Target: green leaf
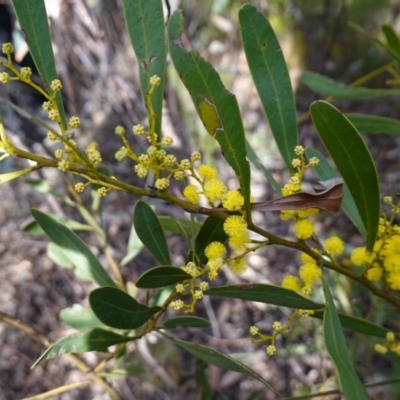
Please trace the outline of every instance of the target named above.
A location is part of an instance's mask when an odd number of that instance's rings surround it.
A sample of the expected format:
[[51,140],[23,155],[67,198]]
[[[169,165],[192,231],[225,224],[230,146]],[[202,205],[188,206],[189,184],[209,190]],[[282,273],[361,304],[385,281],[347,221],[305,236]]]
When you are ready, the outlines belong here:
[[302,296],[291,290],[277,286],[265,284],[242,284],[240,285],[224,286],[212,288],[204,292],[205,295],[239,299],[258,302],[299,309],[303,309],[314,310],[323,308],[324,304],[319,304]]
[[340,388],[345,398],[355,400],[367,400],[370,398],[365,388],[360,381],[356,374],[350,358],[348,350],[346,346],[346,340],[344,336],[337,311],[327,283],[325,279],[323,279],[323,284],[326,301],[326,308],[324,313],[323,326],[325,344],[332,361],[334,364],[339,383]]
[[359,132],[368,133],[384,133],[389,134],[400,135],[400,121],[398,120],[384,117],[367,115],[359,114],[346,114],[346,116]]
[[[45,0],[36,0],[33,2],[30,0],[12,0],[12,4],[20,26],[26,41],[31,55],[42,79],[46,84],[49,91],[51,92],[50,85],[52,80],[57,79],[57,77],[52,46],[45,5]],[[64,109],[60,91],[56,96],[56,100],[62,123],[65,129],[67,127]]]
[[61,339],[48,348],[33,365],[32,368],[39,364],[42,361],[50,359],[63,354],[72,353],[81,353],[106,349],[110,346],[126,342],[133,340],[128,337],[120,335],[110,331],[95,328],[90,330],[77,332]]
[[337,83],[336,81],[313,72],[305,71],[301,77],[302,82],[313,91],[326,97],[331,96],[337,99],[346,99],[350,100],[365,99],[389,96],[392,95],[400,95],[400,90],[388,89],[372,89],[361,87],[352,87]]
[[[149,104],[146,95],[150,89],[149,78],[156,74],[161,79],[161,83],[154,91],[152,95],[152,100],[154,111],[156,115],[155,128],[155,132],[161,137],[162,104],[165,80],[166,56],[166,44],[164,18],[163,6],[161,0],[122,0],[126,25],[134,50],[139,62],[139,67],[140,83],[147,110],[149,110]],[[149,124],[150,122],[150,112],[149,114]]]
[[61,267],[66,269],[70,269],[73,268],[73,264],[60,247],[54,243],[50,242],[47,246],[47,256],[57,265]]
[[[87,225],[74,220],[66,219],[61,217],[56,214],[50,213],[45,214],[49,216],[59,223],[64,225],[68,228],[72,230],[81,231],[92,231],[91,227]],[[37,221],[32,221],[26,225],[23,229],[23,231],[32,234],[44,234],[44,232]]]
[[16,171],[2,174],[0,174],[0,184],[7,182],[20,177],[28,174],[40,168],[38,166],[34,166],[23,170]]
[[[164,231],[169,231],[171,232],[180,234],[181,232],[179,227],[178,222],[180,225],[185,231],[187,235],[191,235],[192,233],[191,221],[186,219],[175,219],[171,217],[167,216],[159,216],[158,218]],[[198,222],[194,222],[195,233],[196,235],[202,226],[202,224]]]
[[49,193],[54,194],[53,191],[53,189],[48,181],[43,179],[27,179],[24,181],[30,185],[36,190],[41,193],[47,194]]
[[[195,239],[195,252],[199,260],[200,264],[206,264],[208,260],[204,252],[205,248],[212,242],[217,241],[223,243],[227,242],[228,236],[223,229],[224,220],[210,216],[204,222]],[[198,260],[193,258],[193,254],[191,251],[188,256],[188,260]]]
[[127,248],[127,253],[125,257],[121,260],[120,266],[122,267],[129,263],[132,259],[136,257],[142,249],[143,248],[143,244],[137,234],[133,223],[132,222]]
[[99,372],[98,374],[103,377],[108,378],[117,378],[133,376],[137,376],[143,374],[144,372],[143,368],[139,365],[131,365],[122,369],[120,368],[112,370],[108,372]]
[[148,289],[164,287],[190,279],[192,279],[192,276],[188,274],[180,268],[171,266],[160,266],[151,269],[143,273],[138,279],[136,283],[136,287]]
[[50,239],[61,248],[65,255],[75,266],[77,274],[81,277],[96,283],[101,286],[116,286],[114,282],[103,267],[84,242],[73,232],[65,226],[46,214],[34,209],[30,209],[33,216]]
[[329,103],[322,101],[317,101],[312,104],[310,109],[312,118],[315,126],[321,139],[336,165],[339,171],[350,191],[367,232],[367,250],[371,251],[376,238],[378,228],[380,213],[380,196],[378,179],[376,169],[371,155],[366,145],[357,130],[341,112]]
[[96,316],[90,308],[86,308],[79,304],[74,304],[73,306],[65,309],[61,310],[60,314],[60,318],[70,326],[77,330],[81,330],[93,328],[107,328]]
[[198,328],[207,328],[211,326],[211,324],[209,321],[199,317],[193,316],[176,316],[178,317],[173,317],[165,321],[162,326],[163,329],[172,329],[180,326]]
[[229,356],[223,354],[207,346],[179,340],[164,333],[161,334],[166,337],[196,357],[208,363],[216,366],[222,369],[234,371],[258,380],[271,389],[276,393],[280,395],[272,385],[259,375],[244,364]]
[[275,191],[276,193],[281,194],[281,188],[268,169],[264,166],[256,153],[247,140],[246,141],[247,153],[247,157],[252,164],[261,171],[262,171],[264,175]]
[[228,163],[234,170],[239,180],[242,193],[245,199],[246,209],[250,216],[250,167],[246,157],[246,144],[243,125],[236,97],[225,88],[218,74],[210,63],[201,58],[197,52],[189,52],[184,48],[180,38],[184,21],[181,11],[175,11],[170,19],[168,27],[171,58],[180,77],[190,94],[200,117],[209,134],[217,140]]
[[[344,211],[357,228],[360,233],[365,237],[367,236],[367,233],[353,198],[345,182],[343,186],[344,197],[343,195],[342,205],[341,205]],[[321,181],[328,180],[333,178],[340,177],[340,174],[334,169],[323,155],[316,150],[311,148],[306,148],[306,154],[307,158],[317,157],[320,161],[317,167],[313,167],[316,173]]]
[[151,253],[160,264],[167,265],[171,264],[167,242],[161,225],[155,213],[149,205],[142,201],[138,201],[135,206],[133,214],[133,221],[136,232],[144,245]]
[[[368,335],[382,338],[386,338],[386,335],[389,330],[385,328],[365,320],[359,318],[344,314],[338,313],[339,320],[342,327],[360,333]],[[315,311],[314,314],[310,314],[311,317],[323,320],[324,316],[324,311]]]
[[117,288],[109,287],[104,287],[95,290],[90,293],[89,298],[90,306],[99,320],[108,326],[119,329],[135,329],[141,326],[149,320],[154,314],[160,310],[160,307],[148,307],[137,302],[133,297]]
[[202,360],[197,358],[196,363],[196,370],[195,377],[198,391],[200,396],[200,400],[207,400],[212,399],[212,391],[207,379],[206,371],[206,367],[209,365],[204,361]]
[[398,53],[400,53],[400,41],[395,30],[394,30],[392,26],[385,24],[381,26],[381,28],[384,35],[385,35],[386,41],[389,47]]
[[271,130],[283,159],[288,169],[293,172],[292,160],[296,157],[294,150],[297,144],[297,126],[295,104],[288,70],[277,38],[270,24],[263,14],[254,7],[246,3],[239,11],[239,21],[241,29],[241,35],[248,64],[265,112],[268,118]]

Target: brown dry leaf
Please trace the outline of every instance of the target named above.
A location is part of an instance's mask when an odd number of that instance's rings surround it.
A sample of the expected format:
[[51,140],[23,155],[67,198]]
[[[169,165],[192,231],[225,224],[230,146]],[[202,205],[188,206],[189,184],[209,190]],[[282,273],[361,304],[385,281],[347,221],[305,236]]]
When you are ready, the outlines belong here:
[[300,210],[310,208],[317,208],[334,215],[339,214],[341,202],[343,195],[343,178],[334,178],[332,179],[318,182],[322,190],[317,189],[313,192],[303,192],[297,193],[266,202],[256,202],[251,205],[252,210],[263,211]]

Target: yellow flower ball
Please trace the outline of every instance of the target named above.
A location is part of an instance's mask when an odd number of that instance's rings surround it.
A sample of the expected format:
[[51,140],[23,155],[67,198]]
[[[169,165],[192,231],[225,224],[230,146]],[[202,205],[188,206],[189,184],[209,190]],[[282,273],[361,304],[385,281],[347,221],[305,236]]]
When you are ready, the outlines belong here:
[[299,275],[306,285],[311,285],[322,278],[322,271],[320,267],[319,267],[314,263],[307,263],[300,267],[299,271]]
[[282,282],[282,287],[288,289],[298,292],[300,289],[300,283],[298,277],[297,277],[293,275],[288,275],[286,276],[285,276]]
[[245,272],[247,268],[246,261],[246,259],[242,258],[241,259],[232,261],[228,264],[228,266],[235,274],[239,275]]
[[228,191],[222,199],[222,203],[225,208],[230,211],[236,211],[241,209],[241,208],[244,204],[244,198],[240,193],[238,190],[230,190],[232,191]]
[[298,221],[295,224],[295,229],[297,238],[300,239],[304,240],[309,238],[313,235],[314,231],[314,226],[311,221],[303,219]]
[[199,196],[198,190],[196,186],[192,184],[188,185],[184,188],[183,193],[184,196],[190,203],[194,204],[198,203],[200,199],[200,194]]
[[371,258],[370,254],[368,253],[367,252],[365,247],[358,247],[354,249],[353,250],[350,257],[351,262],[356,266],[361,266],[366,263],[369,263]]
[[242,236],[247,233],[246,232],[247,228],[247,224],[245,220],[240,216],[229,216],[225,221],[223,225],[223,228],[226,234],[231,237],[238,236]]
[[217,170],[214,166],[211,166],[207,164],[203,164],[199,166],[198,172],[201,178],[208,180],[215,179],[217,176],[218,171]]
[[221,181],[217,179],[210,179],[205,183],[204,188],[204,194],[211,203],[215,202],[217,200],[221,199],[225,194],[227,190],[225,184]]
[[217,259],[221,258],[226,252],[226,249],[223,243],[216,241],[215,241],[211,243],[205,248],[205,254],[208,260]]
[[375,267],[368,269],[367,273],[366,274],[367,279],[371,281],[378,281],[382,278],[383,272],[382,268],[378,267],[380,266],[375,266]]
[[325,242],[324,247],[327,252],[331,255],[333,256],[342,254],[345,248],[344,242],[338,237],[334,236],[330,238],[328,238]]

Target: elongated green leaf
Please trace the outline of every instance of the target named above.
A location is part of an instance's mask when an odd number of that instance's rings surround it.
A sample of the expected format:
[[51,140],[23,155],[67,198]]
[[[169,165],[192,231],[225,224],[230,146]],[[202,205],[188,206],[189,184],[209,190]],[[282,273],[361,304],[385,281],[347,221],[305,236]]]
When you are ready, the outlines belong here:
[[61,310],[60,314],[60,318],[70,326],[78,330],[81,330],[95,328],[107,328],[107,326],[100,321],[93,312],[90,308],[83,307],[79,304],[74,304],[73,306],[65,309]]
[[116,286],[114,282],[100,263],[83,241],[73,232],[65,226],[46,214],[35,209],[31,209],[31,213],[35,219],[49,238],[62,249],[65,255],[75,266],[77,274],[81,277],[96,283],[101,286]]
[[276,181],[273,176],[268,169],[264,166],[256,153],[247,140],[246,139],[247,153],[247,157],[252,164],[261,171],[262,171],[264,175],[275,191],[279,194],[281,194],[281,187]]
[[384,33],[388,46],[398,53],[400,53],[400,40],[392,26],[385,24],[381,27],[383,33]]
[[399,120],[383,117],[367,115],[359,114],[346,114],[346,116],[359,132],[368,133],[384,133],[389,134],[400,135],[400,122]]
[[20,177],[28,174],[38,169],[40,167],[36,166],[35,166],[22,170],[17,171],[1,174],[0,175],[0,184],[7,182]]
[[100,372],[99,375],[106,378],[117,378],[133,376],[137,376],[143,374],[144,372],[143,368],[139,365],[131,365],[124,368],[120,368],[112,370],[108,372]]
[[[342,201],[342,207],[345,212],[363,236],[366,237],[367,233],[353,198],[345,182],[343,188],[344,195]],[[320,161],[318,165],[314,169],[321,181],[328,180],[333,178],[340,177],[340,174],[334,169],[323,155],[316,150],[311,148],[306,148],[306,155],[309,160],[312,157],[317,157]]]
[[322,101],[317,101],[312,104],[310,109],[312,118],[315,126],[321,139],[336,165],[340,173],[348,187],[356,205],[359,213],[367,232],[367,250],[371,251],[376,238],[380,214],[380,199],[378,179],[376,169],[371,155],[367,147],[356,129],[341,112],[329,103]]
[[346,99],[350,100],[365,99],[389,96],[394,95],[400,95],[400,90],[390,89],[372,89],[361,87],[352,87],[337,83],[337,82],[331,79],[313,72],[305,71],[301,77],[302,82],[313,91],[326,97],[331,96],[338,99]]
[[271,389],[276,393],[280,395],[272,385],[259,375],[244,364],[229,356],[223,354],[207,346],[179,340],[163,333],[163,335],[196,357],[208,363],[216,366],[222,369],[234,371],[258,380]]
[[140,85],[147,109],[150,110],[148,100],[146,96],[150,89],[150,77],[156,75],[161,78],[161,83],[155,90],[152,95],[152,100],[154,111],[156,115],[155,132],[161,136],[162,104],[165,80],[166,54],[166,44],[164,20],[163,6],[161,0],[122,0],[126,24],[133,47],[139,62]]
[[[181,233],[177,223],[179,223],[181,226],[185,231],[187,235],[191,235],[192,233],[191,222],[190,220],[182,219],[175,219],[171,217],[167,216],[159,216],[158,218],[160,222],[163,229],[174,233]],[[200,229],[202,225],[202,224],[198,222],[194,222],[194,230],[196,235]]]
[[326,301],[326,308],[324,313],[323,326],[325,343],[335,368],[339,383],[340,388],[346,399],[359,400],[368,400],[369,398],[367,391],[360,381],[355,372],[346,345],[346,341],[343,333],[338,314],[336,309],[327,283],[325,279],[323,279],[323,284]]
[[169,286],[169,285],[181,282],[185,280],[192,279],[192,276],[188,274],[180,268],[171,266],[160,266],[151,269],[142,274],[138,279],[135,285],[140,288],[156,288]]
[[207,400],[212,399],[212,391],[208,382],[206,372],[206,368],[209,364],[200,359],[196,359],[196,372],[195,377],[198,391],[200,395],[200,400]]
[[73,264],[60,247],[54,243],[50,242],[47,246],[47,256],[57,265],[61,267],[66,269],[70,269],[73,268]]
[[250,215],[250,167],[246,157],[246,145],[243,125],[236,97],[226,90],[219,76],[210,63],[201,58],[197,52],[189,52],[184,48],[180,38],[184,21],[181,11],[175,11],[170,19],[168,28],[171,58],[179,75],[189,92],[195,105],[200,118],[210,135],[215,137],[221,148],[222,152],[228,163],[234,170],[239,180],[242,193],[245,199],[246,209]]
[[[196,258],[193,260],[197,261],[197,257],[201,264],[207,264],[207,258],[205,255],[204,251],[208,244],[214,241],[217,241],[223,243],[227,241],[228,237],[223,228],[224,220],[210,216],[206,219],[198,233],[195,240],[195,251],[197,256]],[[193,259],[193,255],[191,251],[188,256],[188,260],[192,261]]]
[[[53,218],[53,219],[69,228],[69,229],[79,231],[90,231],[93,229],[89,226],[81,223],[77,221],[63,218],[57,215],[58,214],[48,213],[47,215]],[[31,234],[44,234],[43,230],[40,226],[37,221],[32,221],[23,228],[24,232]]]
[[209,321],[199,317],[193,316],[176,316],[178,317],[173,317],[167,320],[163,323],[162,328],[168,329],[172,329],[181,326],[199,328],[207,328],[211,326],[211,324]]
[[[337,313],[342,327],[360,333],[381,338],[385,338],[387,333],[389,330],[383,327],[362,319],[341,313]],[[324,311],[315,311],[314,314],[310,314],[311,317],[323,320],[324,315]]]
[[142,201],[138,201],[135,206],[133,214],[133,221],[136,232],[144,245],[147,248],[160,264],[167,265],[171,265],[170,257],[167,242],[161,225],[155,213],[149,205]]
[[104,287],[95,290],[90,293],[89,298],[90,306],[99,320],[108,326],[119,329],[135,329],[141,326],[151,318],[156,312],[160,310],[160,307],[148,307],[139,303],[132,297],[128,294],[116,288],[110,287]]
[[240,285],[223,286],[212,288],[204,292],[205,295],[232,298],[258,302],[299,309],[303,309],[314,310],[323,308],[324,305],[315,302],[300,295],[293,291],[277,286],[265,284],[244,284]]
[[[57,75],[55,65],[54,58],[49,29],[48,22],[44,0],[36,0],[33,2],[30,0],[12,0],[12,4],[20,26],[24,34],[29,50],[41,77],[46,84],[49,91],[51,92],[50,85],[52,80],[57,79]],[[66,119],[62,100],[61,93],[57,93],[56,100],[62,123],[66,129]]]
[[48,348],[39,358],[34,364],[32,368],[39,364],[42,361],[50,359],[63,354],[72,353],[81,353],[99,350],[103,350],[110,346],[132,340],[131,338],[114,333],[106,330],[96,328],[90,330],[77,332],[61,339]]
[[239,11],[239,20],[244,48],[249,67],[272,131],[279,150],[288,169],[293,172],[292,160],[296,157],[294,149],[297,144],[297,128],[295,104],[288,70],[279,43],[271,26],[263,14],[254,7],[246,3]]

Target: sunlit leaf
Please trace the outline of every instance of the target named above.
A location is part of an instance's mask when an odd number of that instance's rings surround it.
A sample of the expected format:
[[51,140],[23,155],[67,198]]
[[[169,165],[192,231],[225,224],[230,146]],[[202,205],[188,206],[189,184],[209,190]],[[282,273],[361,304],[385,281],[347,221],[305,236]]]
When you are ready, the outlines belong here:
[[38,169],[40,167],[36,166],[35,166],[22,170],[17,171],[1,174],[0,175],[0,184],[7,182],[20,177],[28,174]]
[[60,318],[70,326],[77,330],[81,330],[95,328],[107,328],[96,316],[90,308],[84,307],[79,304],[74,304],[73,306],[64,309],[60,311]]
[[56,244],[51,242],[52,243],[48,243],[47,248],[47,254],[50,259],[57,265],[63,268],[69,269],[73,268],[73,264],[70,260],[64,253],[62,249],[57,245]]
[[[179,223],[181,227],[185,230],[186,234],[190,235],[192,234],[192,230],[191,221],[186,219],[178,219],[167,216],[158,216],[158,218],[160,222],[163,229],[174,233],[180,233],[180,230],[177,224],[178,223]],[[196,235],[202,226],[202,224],[198,222],[194,221],[194,232]]]
[[62,250],[67,258],[74,264],[77,274],[81,277],[94,282],[101,286],[116,286],[114,282],[103,267],[84,242],[72,231],[62,224],[46,214],[35,209],[31,209],[31,213],[46,234]]

